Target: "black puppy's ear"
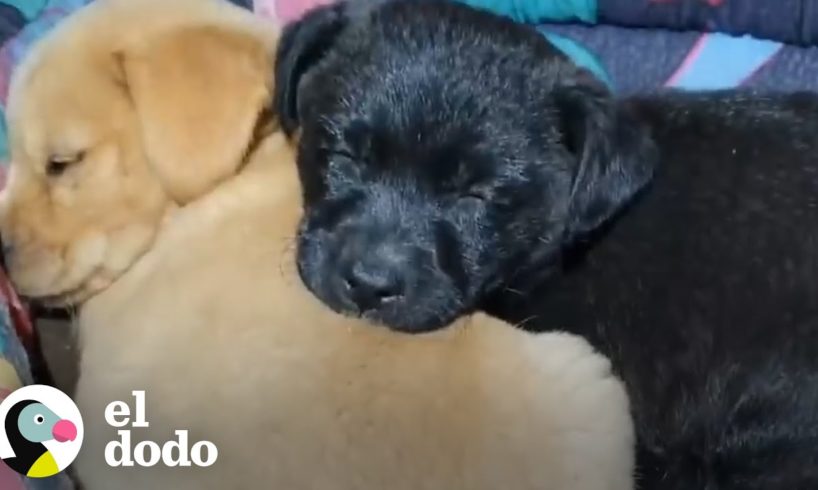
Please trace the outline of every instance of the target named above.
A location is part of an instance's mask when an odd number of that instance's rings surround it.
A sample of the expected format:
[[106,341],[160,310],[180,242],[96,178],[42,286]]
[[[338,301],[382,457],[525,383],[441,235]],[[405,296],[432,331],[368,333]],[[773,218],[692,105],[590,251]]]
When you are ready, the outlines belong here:
[[324,57],[338,35],[348,22],[346,3],[342,2],[331,6],[317,7],[309,12],[301,19],[287,26],[282,33],[277,50],[275,64],[275,80],[274,107],[280,119],[282,128],[289,137],[299,126],[297,97],[299,83],[306,72]]
[[623,109],[619,107],[607,89],[589,75],[580,75],[575,84],[558,88],[554,94],[561,125],[564,146],[577,158],[571,193],[568,229],[570,236],[582,235],[593,231],[615,215],[651,180],[657,157],[657,152],[646,127]]

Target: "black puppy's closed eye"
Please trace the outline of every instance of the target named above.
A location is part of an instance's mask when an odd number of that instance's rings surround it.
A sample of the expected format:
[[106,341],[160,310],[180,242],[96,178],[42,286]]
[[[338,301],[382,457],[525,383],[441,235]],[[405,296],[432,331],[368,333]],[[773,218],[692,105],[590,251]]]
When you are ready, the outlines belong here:
[[65,173],[66,170],[73,165],[82,161],[85,156],[85,152],[79,152],[71,155],[52,155],[48,160],[46,167],[46,174],[51,177],[57,177]]
[[331,154],[327,160],[327,169],[329,173],[341,176],[354,177],[359,176],[359,168],[357,164],[357,159],[352,154],[344,152],[336,152]]
[[458,209],[465,210],[476,211],[483,208],[491,200],[491,196],[488,190],[479,186],[463,189],[456,197],[456,205]]
[[471,189],[467,189],[464,193],[460,195],[459,200],[467,200],[483,202],[489,200],[488,194],[485,190],[478,188]]
[[457,174],[450,185],[453,187],[453,191],[457,193],[458,200],[463,201],[480,202],[489,201],[491,197],[488,186],[485,183],[485,181],[469,170],[468,164],[460,163]]

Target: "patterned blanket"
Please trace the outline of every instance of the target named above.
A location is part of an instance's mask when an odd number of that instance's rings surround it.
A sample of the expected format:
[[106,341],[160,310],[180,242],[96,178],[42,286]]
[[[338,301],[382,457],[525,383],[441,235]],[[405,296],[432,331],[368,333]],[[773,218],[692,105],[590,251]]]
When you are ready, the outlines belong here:
[[[691,89],[714,89],[741,86],[789,90],[818,90],[818,36],[818,3],[813,0],[554,0],[461,0],[467,3],[503,14],[522,22],[537,24],[543,33],[572,59],[606,81],[620,94],[651,90],[663,86]],[[0,0],[0,187],[4,176],[8,154],[5,120],[3,116],[11,72],[33,43],[67,15],[93,0]],[[16,387],[32,382],[26,349],[32,345],[33,333],[31,323],[2,270],[0,270],[0,400]],[[279,24],[290,22],[312,7],[333,0],[229,0]],[[71,484],[65,476],[39,480],[23,480],[0,462],[0,490],[71,490]]]
[[[688,89],[715,89],[739,86],[787,90],[818,90],[818,48],[810,44],[818,44],[818,5],[814,0],[779,0],[789,6],[777,5],[772,11],[767,0],[462,0],[467,3],[512,17],[517,20],[539,24],[545,34],[576,61],[610,83],[615,90],[624,94],[666,86]],[[92,0],[0,0],[0,161],[6,160],[8,155],[2,110],[5,105],[11,71],[35,41],[66,15]],[[333,0],[230,0],[280,24],[292,21],[308,9]]]

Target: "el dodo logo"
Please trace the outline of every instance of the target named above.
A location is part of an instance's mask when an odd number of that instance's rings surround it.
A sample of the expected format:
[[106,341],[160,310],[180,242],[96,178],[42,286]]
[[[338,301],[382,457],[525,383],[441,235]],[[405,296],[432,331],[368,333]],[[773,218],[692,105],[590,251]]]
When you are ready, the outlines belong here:
[[125,401],[114,401],[107,406],[105,412],[105,421],[112,427],[116,428],[119,439],[108,443],[105,449],[105,462],[112,467],[131,467],[135,466],[152,467],[160,462],[169,467],[188,467],[192,466],[205,467],[213,465],[218,457],[218,448],[210,441],[198,441],[190,446],[188,430],[174,430],[176,438],[162,444],[148,440],[143,440],[132,446],[131,430],[125,427],[140,429],[151,427],[146,418],[146,397],[144,391],[133,391],[134,403],[133,411]]
[[79,410],[69,397],[57,389],[42,385],[31,385],[16,390],[0,403],[0,458],[13,470],[28,477],[43,478],[55,475],[66,469],[77,458],[83,439],[83,423]]

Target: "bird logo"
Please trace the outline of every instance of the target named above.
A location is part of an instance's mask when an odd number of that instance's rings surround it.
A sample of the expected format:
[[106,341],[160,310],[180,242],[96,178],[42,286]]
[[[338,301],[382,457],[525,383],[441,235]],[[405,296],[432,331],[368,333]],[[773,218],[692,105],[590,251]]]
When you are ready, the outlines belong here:
[[66,469],[77,456],[82,440],[82,420],[77,408],[68,396],[54,388],[41,385],[32,385],[15,391],[0,403],[0,414],[5,441],[0,440],[0,457],[6,465],[18,473],[31,478],[46,478],[57,474]]

